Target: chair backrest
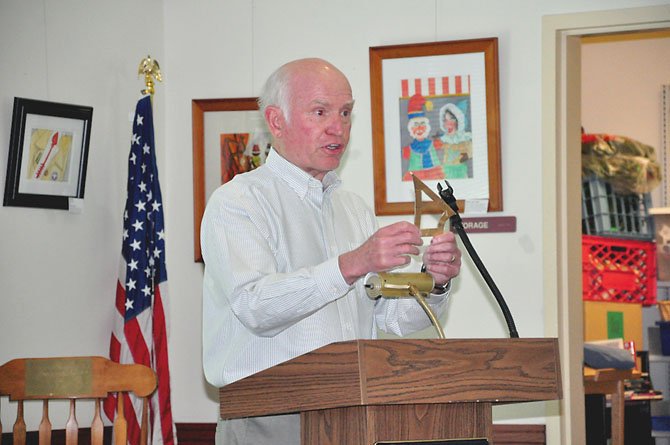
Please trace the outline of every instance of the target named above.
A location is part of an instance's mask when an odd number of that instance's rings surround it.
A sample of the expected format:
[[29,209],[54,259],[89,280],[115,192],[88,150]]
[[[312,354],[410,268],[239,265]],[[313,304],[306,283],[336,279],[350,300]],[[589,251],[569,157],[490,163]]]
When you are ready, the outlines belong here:
[[[17,416],[13,428],[14,444],[26,444],[26,425],[24,420],[23,407],[24,400],[43,400],[42,418],[39,427],[39,444],[47,444],[51,442],[51,425],[48,415],[48,401],[52,399],[70,399],[69,417],[65,426],[66,444],[77,444],[78,426],[75,413],[75,400],[80,399],[94,399],[95,407],[94,417],[91,426],[91,444],[102,444],[104,427],[100,413],[100,402],[111,393],[117,395],[117,412],[113,427],[115,443],[125,445],[127,438],[127,424],[124,414],[124,407],[122,393],[132,392],[138,397],[142,397],[141,444],[147,444],[148,424],[147,416],[148,406],[148,398],[156,388],[157,382],[156,373],[147,366],[135,364],[123,365],[102,357],[61,357],[57,358],[26,358],[11,360],[0,367],[0,395],[8,395],[10,400],[17,401]],[[0,423],[0,435],[3,427]]]

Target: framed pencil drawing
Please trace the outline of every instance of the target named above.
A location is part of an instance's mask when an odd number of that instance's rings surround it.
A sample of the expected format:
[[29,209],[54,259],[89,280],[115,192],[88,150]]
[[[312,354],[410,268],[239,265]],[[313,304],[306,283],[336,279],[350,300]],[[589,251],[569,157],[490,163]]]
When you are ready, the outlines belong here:
[[257,98],[247,98],[215,99],[192,99],[193,175],[194,213],[194,260],[198,262],[202,261],[200,241],[200,229],[207,199],[216,188],[232,179],[237,174],[252,170],[263,163],[270,147],[269,133],[265,130],[264,121],[258,110]]
[[51,102],[15,97],[14,101],[7,172],[3,202],[4,206],[47,208],[68,210],[70,198],[83,198],[84,194],[93,107]]
[[[497,38],[371,47],[369,51],[370,63],[375,211],[377,215],[410,214],[414,212],[414,190],[412,177],[416,176],[432,189],[436,189],[437,183],[446,179],[453,188],[462,212],[467,201],[474,207],[492,211],[502,211],[499,99]],[[427,213],[442,213],[438,205],[430,204],[423,207]]]

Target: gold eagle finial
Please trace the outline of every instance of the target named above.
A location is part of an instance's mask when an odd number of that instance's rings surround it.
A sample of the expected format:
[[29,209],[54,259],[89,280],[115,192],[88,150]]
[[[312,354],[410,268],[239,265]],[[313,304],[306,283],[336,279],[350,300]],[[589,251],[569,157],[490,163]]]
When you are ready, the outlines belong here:
[[153,59],[149,55],[141,61],[139,67],[138,71],[138,75],[144,75],[145,85],[146,83],[146,89],[142,90],[142,94],[149,94],[153,95],[154,91],[154,80],[161,82],[162,80],[162,76],[159,64],[157,60]]

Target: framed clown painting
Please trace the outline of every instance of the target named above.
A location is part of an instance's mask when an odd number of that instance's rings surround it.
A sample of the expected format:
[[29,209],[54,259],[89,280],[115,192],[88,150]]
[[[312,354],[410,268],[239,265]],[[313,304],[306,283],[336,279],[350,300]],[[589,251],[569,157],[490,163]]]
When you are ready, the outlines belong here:
[[[499,102],[497,37],[482,39],[371,47],[369,51],[370,60],[374,182],[375,190],[375,211],[377,215],[410,214],[414,212],[414,196],[413,175],[432,189],[436,189],[438,183],[446,181],[453,187],[461,212],[468,207],[482,211],[502,211]],[[443,211],[435,202],[424,206],[425,212],[438,214]]]

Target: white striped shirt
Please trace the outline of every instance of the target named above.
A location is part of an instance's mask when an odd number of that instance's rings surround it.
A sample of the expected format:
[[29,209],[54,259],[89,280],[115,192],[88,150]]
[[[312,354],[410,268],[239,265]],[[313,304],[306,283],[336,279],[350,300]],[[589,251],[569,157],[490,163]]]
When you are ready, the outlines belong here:
[[[345,282],[338,265],[338,255],[359,247],[377,228],[375,216],[359,196],[339,188],[340,182],[335,172],[329,172],[321,182],[272,151],[264,165],[250,172],[238,175],[214,192],[208,202],[201,226],[201,242],[205,268],[203,288],[203,362],[206,378],[211,384],[219,387],[333,342],[363,338],[375,338],[377,328],[400,336],[430,326],[430,321],[417,302],[411,299],[372,300],[367,297],[361,279],[351,287]],[[431,304],[438,313],[444,310],[446,297],[430,297]]]

